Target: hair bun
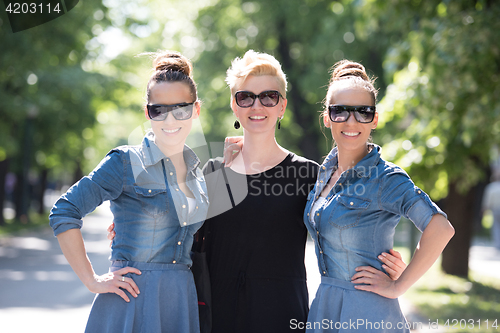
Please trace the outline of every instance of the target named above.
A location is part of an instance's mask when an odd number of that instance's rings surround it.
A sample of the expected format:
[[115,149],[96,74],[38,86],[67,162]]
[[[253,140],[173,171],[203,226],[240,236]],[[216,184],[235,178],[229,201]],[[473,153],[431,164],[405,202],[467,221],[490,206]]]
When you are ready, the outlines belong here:
[[167,51],[163,52],[154,53],[155,57],[153,61],[153,66],[156,71],[168,71],[168,70],[181,72],[185,74],[186,76],[191,77],[192,71],[192,65],[190,61],[180,53],[173,51]]
[[351,76],[359,77],[364,80],[369,82],[371,81],[366,72],[364,66],[358,63],[347,60],[344,60],[337,62],[333,68],[332,76],[331,77],[331,81],[334,81]]

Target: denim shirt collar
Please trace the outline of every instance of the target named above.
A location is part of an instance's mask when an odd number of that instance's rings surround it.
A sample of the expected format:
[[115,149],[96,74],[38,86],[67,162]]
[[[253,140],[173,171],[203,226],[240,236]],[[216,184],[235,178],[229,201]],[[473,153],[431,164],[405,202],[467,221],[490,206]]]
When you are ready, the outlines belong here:
[[[372,149],[363,159],[354,166],[353,171],[356,172],[359,177],[370,177],[372,171],[378,163],[381,157],[381,147],[375,144],[370,143],[369,145]],[[327,174],[331,174],[333,169],[338,165],[338,151],[337,147],[334,147],[325,159],[321,167]]]
[[[155,138],[153,131],[149,131],[145,136],[142,142],[142,149],[145,166],[150,166],[154,165],[159,162],[166,157],[156,144],[154,140]],[[183,153],[186,164],[189,172],[197,168],[200,163],[199,159],[192,149],[185,145],[184,146]]]

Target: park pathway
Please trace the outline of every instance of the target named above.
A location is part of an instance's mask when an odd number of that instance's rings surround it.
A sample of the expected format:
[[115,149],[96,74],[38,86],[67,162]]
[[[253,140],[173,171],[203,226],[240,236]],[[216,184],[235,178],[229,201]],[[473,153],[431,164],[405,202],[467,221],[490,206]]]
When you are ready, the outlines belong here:
[[[15,236],[0,238],[0,283],[2,290],[0,297],[0,332],[5,333],[64,333],[83,332],[94,294],[90,293],[79,280],[67,263],[50,228],[35,231],[27,231]],[[82,232],[86,242],[86,247],[97,274],[106,273],[108,266],[109,246],[106,229],[113,219],[106,207],[100,207],[97,211],[85,217]],[[488,242],[475,241],[471,249],[470,268],[495,277],[500,277],[500,256]],[[308,284],[312,301],[320,280],[320,276],[317,270],[313,244],[308,242],[306,250],[306,265],[308,272]],[[409,320],[418,321],[418,317],[413,317],[413,308],[403,297],[401,301],[404,313],[408,315]],[[436,329],[428,332],[439,333]]]

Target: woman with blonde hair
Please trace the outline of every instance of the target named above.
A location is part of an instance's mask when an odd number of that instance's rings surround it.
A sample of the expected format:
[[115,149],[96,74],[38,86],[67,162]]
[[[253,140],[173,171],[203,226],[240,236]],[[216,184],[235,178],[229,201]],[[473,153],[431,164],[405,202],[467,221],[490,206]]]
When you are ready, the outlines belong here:
[[[206,248],[210,274],[212,295],[213,333],[303,332],[304,328],[297,327],[296,323],[306,321],[309,306],[304,259],[307,232],[302,219],[308,195],[314,184],[318,171],[318,163],[296,155],[278,144],[275,137],[275,130],[280,128],[280,122],[285,114],[287,103],[286,95],[287,83],[279,62],[270,55],[249,50],[242,58],[236,58],[227,72],[227,82],[231,90],[231,107],[236,117],[235,128],[243,127],[243,142],[241,151],[229,165],[224,165],[221,158],[209,161],[203,169],[206,175],[210,201],[209,216],[203,227],[206,232]],[[388,254],[384,259],[387,269],[397,277],[405,267],[398,258]],[[218,168],[222,172],[212,178]]]

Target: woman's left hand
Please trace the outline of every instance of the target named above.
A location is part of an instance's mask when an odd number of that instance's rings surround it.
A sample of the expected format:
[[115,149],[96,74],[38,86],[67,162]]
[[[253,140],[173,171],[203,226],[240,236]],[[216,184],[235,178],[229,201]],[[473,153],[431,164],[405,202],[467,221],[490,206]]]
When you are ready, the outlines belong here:
[[397,290],[397,281],[392,280],[389,276],[382,272],[370,266],[361,266],[354,269],[358,272],[352,276],[351,282],[357,284],[355,287],[358,290],[362,290],[372,292],[380,295],[387,298],[395,298],[399,297],[402,293]]

